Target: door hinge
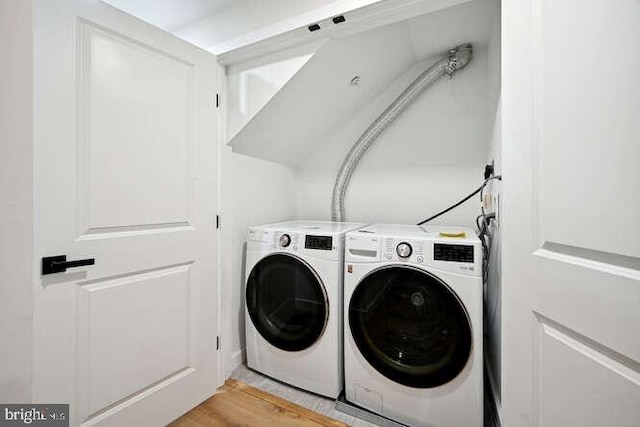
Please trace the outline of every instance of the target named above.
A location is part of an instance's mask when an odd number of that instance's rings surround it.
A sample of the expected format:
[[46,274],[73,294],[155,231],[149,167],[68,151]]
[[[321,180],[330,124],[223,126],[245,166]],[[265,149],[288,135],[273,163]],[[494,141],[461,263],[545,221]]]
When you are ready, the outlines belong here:
[[220,336],[218,336],[220,335],[216,336],[216,350],[220,351]]
[[221,226],[221,222],[220,215],[216,215],[216,229],[219,229]]
[[217,92],[216,95],[216,108],[219,108],[220,104],[221,101],[220,96]]

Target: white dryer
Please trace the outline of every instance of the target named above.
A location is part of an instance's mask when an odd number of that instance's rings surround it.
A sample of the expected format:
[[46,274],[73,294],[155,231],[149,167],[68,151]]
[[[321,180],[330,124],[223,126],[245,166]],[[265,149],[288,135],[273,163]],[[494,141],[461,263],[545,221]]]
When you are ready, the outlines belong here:
[[483,376],[482,321],[483,317],[482,248],[480,240],[472,229],[445,227],[424,227],[405,225],[371,225],[347,234],[345,249],[344,349],[346,401],[396,421],[412,426],[447,427],[480,427],[483,423]]
[[248,228],[245,299],[245,323],[248,367],[299,388],[335,399],[341,391],[343,370],[342,357],[342,313],[344,246],[345,233],[366,224],[310,221],[294,221]]

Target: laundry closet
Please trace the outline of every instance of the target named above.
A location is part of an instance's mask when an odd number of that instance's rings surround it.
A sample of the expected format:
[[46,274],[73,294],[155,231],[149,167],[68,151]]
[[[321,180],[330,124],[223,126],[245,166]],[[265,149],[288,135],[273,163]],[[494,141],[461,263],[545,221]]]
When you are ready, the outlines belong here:
[[[468,65],[450,78],[445,76],[423,92],[374,142],[357,167],[345,198],[346,220],[367,223],[394,223],[415,224],[460,200],[483,182],[485,165],[492,162],[500,171],[499,138],[495,130],[499,119],[500,75],[500,5],[498,1],[413,2],[408,6],[396,4],[344,13],[345,22],[321,21],[319,30],[297,29],[295,34],[308,43],[246,58],[241,51],[220,55],[220,61],[226,64],[227,91],[222,96],[227,115],[226,142],[222,155],[223,193],[222,205],[223,241],[234,249],[222,252],[223,283],[230,283],[221,290],[233,301],[230,328],[224,335],[233,337],[229,356],[236,364],[244,347],[243,333],[242,294],[244,276],[243,249],[247,226],[292,219],[311,220],[330,220],[334,181],[345,156],[363,132],[413,80],[455,46],[471,42],[474,52]],[[492,360],[499,364],[499,277],[493,274],[487,292],[492,315],[486,327],[487,347],[493,353]],[[475,227],[475,220],[480,211],[478,196],[436,220],[432,224]],[[498,185],[492,184],[485,200],[490,210],[499,202]]]
[[[483,301],[482,338],[487,401],[510,426],[606,424],[605,414],[616,414],[624,426],[638,419],[638,277],[640,204],[634,196],[640,177],[637,148],[640,57],[632,42],[638,39],[640,8],[635,0],[625,0],[614,6],[604,0],[593,0],[590,8],[573,1],[513,0],[348,0],[287,2],[288,15],[278,16],[262,2],[179,29],[145,22],[145,1],[37,0],[13,10],[28,29],[7,51],[30,53],[14,59],[33,79],[21,81],[22,99],[32,100],[19,111],[32,135],[21,135],[33,148],[8,168],[27,197],[18,216],[29,218],[18,241],[33,241],[32,253],[15,262],[36,279],[23,281],[31,293],[15,296],[30,303],[17,309],[22,327],[14,333],[34,338],[10,354],[14,360],[30,360],[15,370],[25,400],[70,403],[72,424],[134,424],[142,414],[162,424],[212,393],[246,357],[245,294],[250,258],[247,236],[249,228],[277,222],[341,220],[361,224],[417,224],[451,206],[457,206],[429,222],[440,238],[473,238],[480,212],[491,215],[487,275],[477,299]],[[351,151],[426,71],[461,52],[470,53],[462,65],[444,70],[373,137],[360,159],[348,167],[347,187],[336,186]],[[405,242],[392,240],[398,257],[423,257]],[[391,239],[393,227],[364,231]],[[205,42],[216,31],[227,35],[213,43]],[[423,294],[411,296],[416,307],[424,303]],[[439,247],[439,256],[452,256],[449,247]],[[454,233],[454,227],[466,227],[466,237]],[[616,59],[611,61],[611,46],[619,46]],[[329,248],[322,238],[310,244]],[[2,31],[22,34],[8,25]]]

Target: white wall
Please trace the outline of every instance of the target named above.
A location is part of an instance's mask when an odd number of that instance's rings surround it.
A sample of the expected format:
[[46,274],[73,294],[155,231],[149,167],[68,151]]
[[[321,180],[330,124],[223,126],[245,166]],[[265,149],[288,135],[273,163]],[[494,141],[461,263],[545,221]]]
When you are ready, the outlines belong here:
[[[443,78],[425,92],[392,123],[374,144],[359,165],[346,196],[346,216],[349,221],[415,223],[453,204],[477,188],[482,181],[491,133],[490,124],[487,51],[481,49],[473,53],[474,57],[467,67],[450,80]],[[421,71],[434,62],[433,58],[418,63],[379,95],[368,107],[327,138],[324,144],[297,169],[298,193],[298,217],[312,219],[329,219],[333,180],[347,152],[363,131]],[[478,211],[478,199],[473,199],[445,216],[433,221],[433,224],[462,225],[472,226]]]
[[30,1],[18,0],[3,0],[0,4],[0,56],[2,60],[0,72],[0,233],[2,244],[0,248],[0,403],[23,403],[31,401],[32,321],[33,229],[33,149],[32,126],[32,5]]
[[284,166],[233,153],[225,146],[222,156],[223,187],[222,192],[223,209],[222,214],[222,253],[221,308],[222,360],[225,365],[224,369],[227,374],[241,362],[242,352],[245,348],[244,331],[244,271],[247,228],[250,226],[295,219],[295,185],[293,171]]
[[[254,107],[264,101],[265,91],[246,92],[237,90],[240,80],[235,72],[226,78],[227,84],[222,94],[223,120],[220,159],[222,223],[221,232],[221,258],[220,262],[221,274],[221,356],[223,375],[228,376],[233,369],[242,362],[245,347],[244,330],[244,307],[245,253],[247,229],[250,226],[294,219],[296,206],[295,176],[293,170],[289,167],[231,152],[231,148],[226,145],[227,136],[235,130],[229,126],[229,117],[239,118],[245,102]],[[275,67],[283,72],[281,78],[287,78],[290,72],[287,68]],[[254,93],[247,99],[241,100],[239,95],[248,93]],[[271,83],[265,81],[263,85],[278,85],[277,80],[270,79]]]

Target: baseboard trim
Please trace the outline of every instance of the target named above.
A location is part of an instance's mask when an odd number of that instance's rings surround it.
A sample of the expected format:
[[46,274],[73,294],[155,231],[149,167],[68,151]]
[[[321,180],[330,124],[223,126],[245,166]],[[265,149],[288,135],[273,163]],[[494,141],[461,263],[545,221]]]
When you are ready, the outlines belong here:
[[241,349],[231,355],[228,362],[226,372],[226,378],[229,378],[233,370],[244,363],[246,360],[246,349]]

